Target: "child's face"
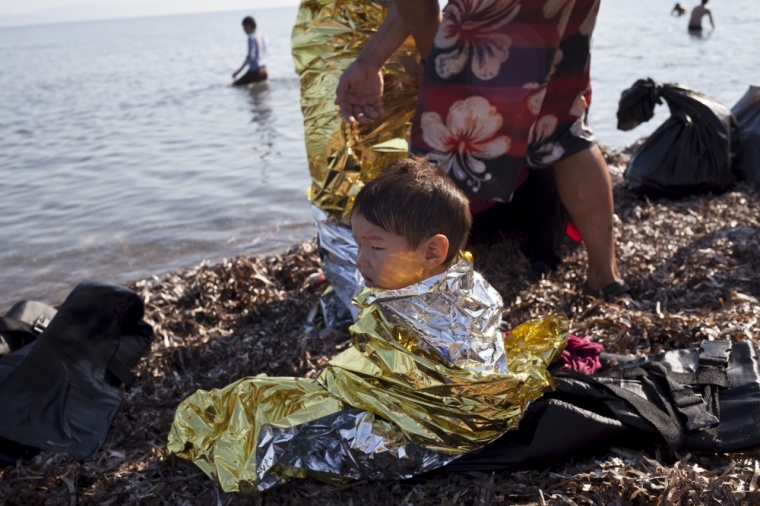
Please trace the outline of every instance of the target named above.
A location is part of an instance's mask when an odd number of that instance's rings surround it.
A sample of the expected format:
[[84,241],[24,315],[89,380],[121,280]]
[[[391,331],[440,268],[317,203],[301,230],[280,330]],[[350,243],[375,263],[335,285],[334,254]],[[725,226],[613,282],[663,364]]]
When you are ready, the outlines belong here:
[[438,235],[422,243],[415,249],[411,249],[406,238],[389,232],[378,226],[371,223],[356,213],[351,219],[353,234],[359,247],[356,264],[364,279],[366,286],[387,289],[398,289],[414,284],[445,270],[444,262],[448,249],[448,241],[444,236]]

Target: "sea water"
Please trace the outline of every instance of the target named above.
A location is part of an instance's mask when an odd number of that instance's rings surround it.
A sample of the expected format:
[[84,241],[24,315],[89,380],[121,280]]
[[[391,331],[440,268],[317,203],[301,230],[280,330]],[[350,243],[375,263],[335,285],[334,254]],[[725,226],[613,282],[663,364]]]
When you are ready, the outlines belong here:
[[[309,184],[299,100],[299,83],[290,57],[289,38],[296,11],[293,7],[249,12],[229,12],[5,28],[0,31],[0,313],[19,298],[58,302],[79,282],[87,279],[120,283],[191,267],[205,259],[215,261],[237,254],[270,254],[315,234],[305,192]],[[592,67],[594,94],[590,120],[601,142],[620,147],[652,131],[668,116],[664,105],[652,121],[631,132],[615,131],[615,114],[620,93],[638,78],[651,77],[660,82],[680,81],[731,106],[752,82],[759,85],[760,7],[756,0],[725,0],[712,6],[718,29],[702,39],[686,34],[687,19],[670,17],[668,5],[656,0],[604,0],[595,33]],[[231,74],[245,60],[246,40],[239,23],[245,14],[254,14],[269,46],[269,83],[243,89],[230,87]]]

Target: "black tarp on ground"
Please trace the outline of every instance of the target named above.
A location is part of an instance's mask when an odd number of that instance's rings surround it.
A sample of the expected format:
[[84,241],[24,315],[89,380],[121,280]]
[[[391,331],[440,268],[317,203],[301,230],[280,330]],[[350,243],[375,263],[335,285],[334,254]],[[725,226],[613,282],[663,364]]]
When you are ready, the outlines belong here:
[[732,109],[738,124],[740,139],[740,147],[736,162],[736,168],[742,177],[753,183],[756,188],[760,188],[760,86],[750,86],[748,90]]
[[99,283],[87,282],[79,285],[73,290],[50,323],[35,341],[0,359],[0,405],[2,409],[0,420],[0,462],[10,463],[21,457],[29,457],[42,450],[66,453],[74,459],[81,460],[93,454],[103,441],[121,400],[115,384],[130,381],[130,368],[144,354],[153,338],[152,329],[142,320],[144,309],[143,302],[134,292],[121,287]]
[[[727,362],[710,350],[680,350],[622,363],[616,371],[590,376],[560,371],[555,374],[557,390],[532,403],[517,431],[511,431],[480,450],[463,456],[444,468],[450,471],[489,471],[502,469],[545,468],[577,456],[607,453],[613,446],[645,450],[656,446],[669,446],[671,450],[725,452],[744,451],[760,447],[760,362],[755,344],[744,342],[733,344]],[[667,384],[690,378],[703,384],[692,390],[669,389]],[[707,402],[690,404],[689,394],[698,393]],[[715,388],[714,382],[720,382],[721,370],[725,375],[727,387]],[[717,425],[709,421],[712,414],[720,421]],[[716,405],[710,406],[711,396],[717,400]],[[670,400],[659,398],[663,391]],[[698,413],[696,417],[689,417],[690,412]],[[645,371],[636,378],[636,371]]]
[[726,191],[734,184],[733,159],[738,149],[738,131],[735,118],[729,109],[707,95],[677,84],[659,84],[650,79],[636,81],[633,86],[622,93],[617,114],[619,130],[630,130],[652,118],[655,104],[667,102],[671,115],[634,153],[629,162],[624,176],[630,189],[640,196],[676,198],[711,192],[718,193]]

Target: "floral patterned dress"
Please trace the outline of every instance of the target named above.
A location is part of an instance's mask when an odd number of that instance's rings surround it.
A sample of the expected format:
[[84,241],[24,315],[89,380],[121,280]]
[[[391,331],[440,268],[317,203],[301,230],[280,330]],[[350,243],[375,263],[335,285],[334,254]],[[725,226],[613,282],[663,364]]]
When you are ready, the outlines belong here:
[[595,139],[587,123],[587,112],[591,99],[590,72],[590,39],[594,28],[600,0],[449,0],[424,71],[411,135],[411,152],[424,155],[433,163],[444,169],[473,200],[510,201],[515,188],[527,177],[527,168],[543,168],[590,147]]

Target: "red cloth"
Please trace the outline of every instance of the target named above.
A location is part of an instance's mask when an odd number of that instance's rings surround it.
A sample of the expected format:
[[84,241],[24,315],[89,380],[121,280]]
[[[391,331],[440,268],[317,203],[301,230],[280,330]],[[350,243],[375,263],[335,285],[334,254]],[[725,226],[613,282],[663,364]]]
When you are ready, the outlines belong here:
[[592,342],[589,337],[580,338],[575,336],[570,335],[567,339],[567,345],[562,353],[561,358],[564,363],[562,370],[570,370],[580,372],[584,374],[592,374],[600,370],[602,366],[598,356],[604,351],[604,347],[600,344]]
[[582,237],[579,231],[575,225],[571,220],[567,225],[566,230],[566,235],[572,240],[577,243],[582,242]]
[[[560,370],[570,370],[587,374],[592,374],[598,372],[602,367],[599,356],[604,350],[603,345],[591,341],[589,337],[580,338],[576,336],[569,335],[567,339],[567,343],[565,348],[561,355],[561,359],[564,365]],[[509,337],[510,331],[504,331],[503,335],[505,342]]]

